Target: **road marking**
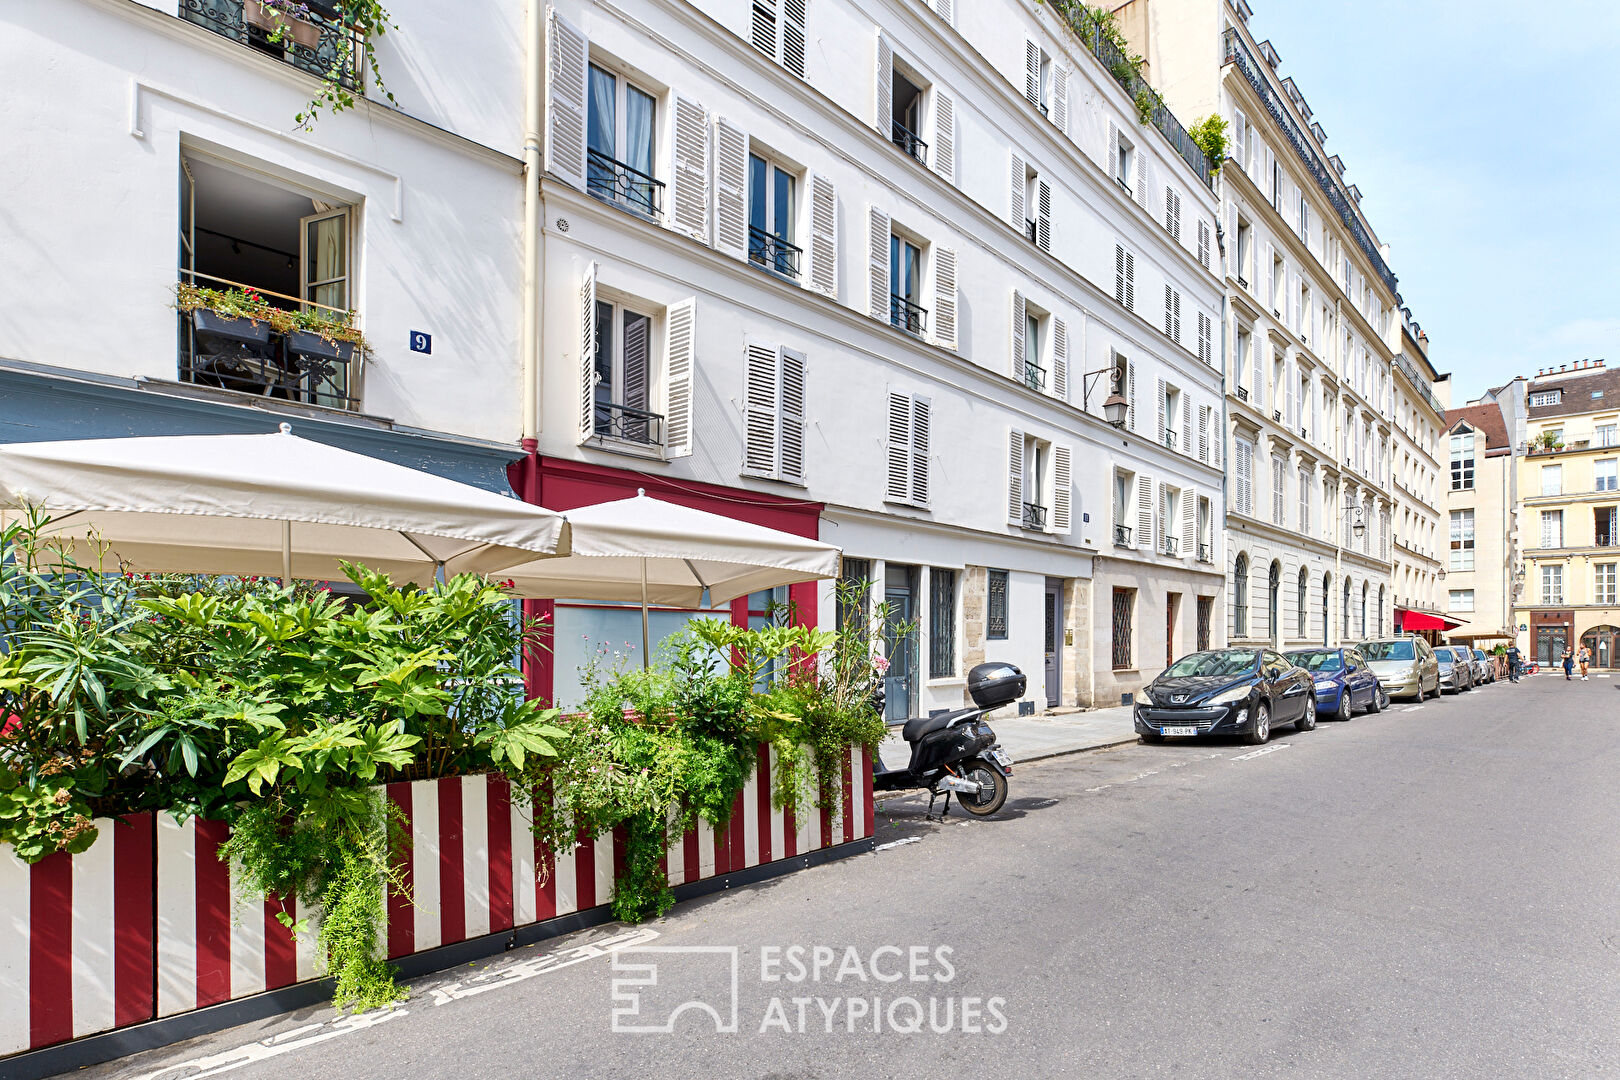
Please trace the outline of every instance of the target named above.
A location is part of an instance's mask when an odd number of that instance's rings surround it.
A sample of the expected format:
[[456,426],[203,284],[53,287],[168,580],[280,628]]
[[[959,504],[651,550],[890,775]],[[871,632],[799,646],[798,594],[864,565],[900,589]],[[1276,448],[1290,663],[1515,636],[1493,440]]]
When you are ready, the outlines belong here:
[[874,851],[884,851],[908,844],[920,842],[920,837],[911,836],[880,844],[875,847]]
[[1242,761],[1247,760],[1288,748],[1291,744],[1275,744],[1231,758],[1232,761]]
[[1085,789],[1087,793],[1096,793],[1111,787],[1115,785],[1109,784],[1104,784],[1091,788]]
[[1159,770],[1150,770],[1138,774],[1121,782],[1124,783],[1134,782],[1147,777],[1158,774]]
[[1425,707],[1423,706],[1424,705],[1413,705],[1400,710],[1403,712],[1410,712],[1417,711]]

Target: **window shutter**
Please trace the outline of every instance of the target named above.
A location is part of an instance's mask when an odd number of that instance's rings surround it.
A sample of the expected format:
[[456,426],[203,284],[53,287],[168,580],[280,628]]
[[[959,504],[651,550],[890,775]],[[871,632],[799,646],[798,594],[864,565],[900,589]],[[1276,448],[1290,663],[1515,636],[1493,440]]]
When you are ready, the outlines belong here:
[[804,353],[784,348],[781,351],[781,386],[780,390],[781,426],[779,435],[780,449],[780,476],[782,480],[803,483],[805,479],[805,374],[807,358]]
[[1182,490],[1181,497],[1182,520],[1181,525],[1181,556],[1188,558],[1195,557],[1196,530],[1196,489],[1190,487]]
[[580,442],[586,441],[594,435],[595,391],[596,380],[595,355],[597,350],[596,331],[596,263],[592,261],[586,265],[581,288],[581,338],[580,357],[581,389],[579,427]]
[[1117,126],[1111,120],[1108,124],[1108,160],[1104,163],[1107,174],[1121,182],[1128,182],[1128,178],[1122,175],[1119,166],[1120,140],[1120,132]]
[[1041,50],[1038,44],[1032,40],[1026,40],[1026,97],[1033,105],[1040,106],[1040,74]]
[[837,227],[838,219],[836,189],[832,181],[825,176],[814,174],[808,178],[807,184],[810,195],[810,226],[811,232],[809,248],[810,264],[808,279],[812,289],[826,296],[836,299],[838,290],[837,271]]
[[890,294],[891,290],[889,278],[891,225],[889,216],[876,206],[870,206],[869,211],[869,312],[871,317],[886,323],[890,321]]
[[695,298],[690,298],[669,306],[666,313],[666,340],[667,380],[665,434],[665,452],[668,457],[689,456],[692,452],[693,375],[695,363]]
[[1182,395],[1182,414],[1180,431],[1178,437],[1178,446],[1181,452],[1188,456],[1192,456],[1195,451],[1192,442],[1192,408],[1190,395],[1184,390]]
[[671,208],[670,223],[676,231],[705,243],[709,243],[709,132],[708,115],[701,105],[689,99],[676,96],[673,105],[673,167],[671,171]]
[[1173,292],[1172,286],[1167,283],[1164,287],[1164,324],[1163,329],[1166,336],[1173,338],[1172,302]]
[[1164,539],[1175,525],[1168,518],[1167,486],[1163,481],[1156,483],[1155,500],[1153,505],[1155,518],[1154,523],[1155,527],[1153,546],[1155,552],[1161,552],[1164,546]]
[[944,22],[948,25],[954,24],[954,0],[934,0],[934,8]]
[[1050,532],[1066,536],[1072,529],[1072,447],[1057,444],[1053,449],[1054,492],[1052,514],[1050,520]]
[[1290,286],[1292,306],[1292,327],[1297,335],[1303,335],[1300,284],[1300,277],[1297,273],[1290,276]]
[[1173,239],[1179,242],[1181,238],[1180,205],[1180,196],[1173,188],[1167,185],[1165,189],[1165,212],[1166,228]]
[[957,327],[956,322],[957,300],[957,275],[956,252],[952,249],[936,247],[934,251],[935,289],[934,342],[942,347],[954,350],[957,346]]
[[1164,445],[1168,419],[1166,413],[1165,390],[1166,385],[1163,378],[1156,378],[1157,424],[1157,441],[1160,446]]
[[1022,526],[1024,497],[1023,486],[1023,472],[1024,432],[1013,427],[1009,432],[1008,481],[1009,479],[1007,511],[1009,523],[1016,526]]
[[765,476],[776,476],[778,462],[779,368],[779,351],[776,347],[754,342],[746,342],[746,368],[744,468],[748,473]]
[[805,77],[806,0],[784,0],[783,8],[784,18],[782,24],[782,62],[785,68],[800,78]]
[[927,398],[913,397],[912,401],[911,448],[911,499],[917,506],[927,506],[929,502],[929,488],[931,401]]
[[[1241,166],[1246,167],[1246,148],[1245,144],[1246,126],[1245,114],[1239,110],[1234,110],[1234,128],[1233,147],[1235,159]],[[1221,162],[1215,162],[1211,164],[1219,166]]]
[[1296,396],[1297,392],[1297,380],[1294,374],[1294,364],[1290,362],[1284,365],[1283,376],[1285,383],[1285,396],[1284,423],[1291,428],[1297,426],[1296,420],[1297,414]]
[[1025,382],[1026,377],[1025,354],[1027,345],[1026,339],[1027,308],[1025,299],[1020,291],[1014,290],[1012,304],[1011,362],[1010,367],[1012,378],[1021,384]]
[[1126,363],[1127,371],[1127,397],[1128,401],[1127,416],[1127,428],[1132,431],[1136,431],[1136,365],[1127,359]]
[[1066,321],[1055,316],[1052,319],[1052,395],[1063,401],[1068,401],[1068,334]]
[[885,141],[891,140],[893,133],[893,53],[891,47],[881,30],[877,36],[875,83],[875,110],[874,125],[880,137]]
[[1067,69],[1055,67],[1053,71],[1053,79],[1051,99],[1051,122],[1061,131],[1068,133],[1068,83],[1069,73]]
[[1203,312],[1198,312],[1198,355],[1200,360],[1207,365],[1213,366],[1212,350],[1212,331],[1213,325],[1211,317]]
[[751,41],[755,48],[774,60],[777,55],[777,41],[778,23],[777,0],[754,0]]
[[1197,256],[1200,262],[1206,269],[1210,268],[1211,244],[1210,227],[1208,222],[1204,220],[1199,220],[1197,238]]
[[624,375],[623,404],[635,409],[651,409],[650,397],[651,327],[650,321],[638,320],[633,323],[627,322],[624,329],[623,362]]
[[1135,156],[1137,167],[1133,192],[1136,202],[1144,208],[1148,208],[1148,195],[1152,181],[1150,164],[1143,150],[1138,150]]
[[1198,439],[1198,459],[1207,463],[1209,459],[1209,443],[1211,407],[1202,405],[1199,410]]
[[715,201],[716,205],[715,246],[720,251],[741,260],[748,259],[747,205],[748,135],[723,117],[715,119]]
[[1153,505],[1153,481],[1150,475],[1139,474],[1137,480],[1137,524],[1135,536],[1136,547],[1140,549],[1151,549],[1153,545],[1154,510]]
[[1041,250],[1049,252],[1051,237],[1051,194],[1050,185],[1043,179],[1038,179],[1037,184],[1038,192],[1037,223],[1037,242]]
[[1115,288],[1114,295],[1117,303],[1124,306],[1126,302],[1125,283],[1125,257],[1126,253],[1122,245],[1116,244],[1115,261]]
[[1134,311],[1135,305],[1134,261],[1134,253],[1128,251],[1124,252],[1125,306],[1130,310]]
[[937,85],[934,89],[933,169],[948,182],[955,184],[954,158],[955,127],[954,122],[954,97]]
[[1027,163],[1017,151],[1013,150],[1011,154],[1009,216],[1012,227],[1019,232],[1023,233],[1028,215],[1028,209],[1025,204],[1025,199],[1027,176]]
[[585,187],[588,55],[588,41],[582,32],[551,9],[548,13],[549,33],[546,91],[547,123],[545,137],[546,162],[549,172],[582,191]]
[[909,395],[889,392],[889,429],[887,471],[886,500],[908,502],[911,487],[912,425],[913,411],[912,400]]

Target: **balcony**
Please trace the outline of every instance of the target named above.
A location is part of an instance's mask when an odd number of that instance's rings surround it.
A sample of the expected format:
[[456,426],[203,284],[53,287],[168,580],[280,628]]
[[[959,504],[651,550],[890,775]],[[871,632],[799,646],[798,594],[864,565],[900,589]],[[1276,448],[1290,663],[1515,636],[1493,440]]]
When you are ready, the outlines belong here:
[[890,316],[891,324],[917,336],[922,336],[926,330],[926,319],[928,312],[907,298],[896,294],[891,294],[891,309]]
[[1167,428],[1164,433],[1164,446],[1174,451],[1177,447],[1178,439],[1178,434],[1174,429]]
[[749,226],[749,261],[755,265],[794,281],[799,281],[802,254],[802,249],[775,235],[754,226]]
[[1048,511],[1047,507],[1034,503],[1024,502],[1022,508],[1022,526],[1027,529],[1040,530],[1046,527]]
[[1130,527],[1121,525],[1115,525],[1113,529],[1113,542],[1116,547],[1129,548],[1133,547],[1132,540],[1132,532]]
[[664,184],[651,176],[592,148],[587,155],[587,190],[592,196],[642,216],[654,219],[660,218]]
[[919,136],[904,125],[897,121],[892,122],[892,141],[908,155],[912,157],[921,164],[927,166],[928,146]]
[[663,415],[628,406],[604,401],[597,401],[594,412],[594,437],[608,439],[648,446],[663,446]]
[[1026,385],[1033,390],[1044,392],[1047,380],[1047,369],[1026,359],[1024,366],[1024,376]]
[[1161,554],[1172,557],[1177,556],[1179,545],[1178,538],[1171,536],[1166,536],[1161,538],[1160,549]]
[[1247,388],[1241,386],[1237,386],[1235,392],[1239,401],[1247,402],[1250,396]]
[[1024,235],[1029,242],[1038,244],[1038,229],[1037,224],[1034,220],[1025,219],[1024,226]]
[[1198,562],[1208,564],[1212,562],[1212,545],[1206,542],[1196,544],[1196,558]]
[[323,80],[330,77],[351,94],[363,91],[365,41],[346,26],[334,3],[311,0],[284,8],[254,0],[180,0],[179,17]]

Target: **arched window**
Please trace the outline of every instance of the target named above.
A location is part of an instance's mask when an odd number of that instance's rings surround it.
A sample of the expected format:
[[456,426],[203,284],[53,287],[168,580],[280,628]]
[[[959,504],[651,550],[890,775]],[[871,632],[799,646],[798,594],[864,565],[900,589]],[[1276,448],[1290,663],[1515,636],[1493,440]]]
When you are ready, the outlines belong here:
[[1267,632],[1272,639],[1280,642],[1282,629],[1280,621],[1280,597],[1281,567],[1280,562],[1274,560],[1269,569],[1268,578],[1268,620]]
[[1321,603],[1321,622],[1324,647],[1328,646],[1331,624],[1329,609],[1331,593],[1331,575],[1325,572],[1322,580]]
[[1590,650],[1592,666],[1603,668],[1620,667],[1620,627],[1609,625],[1601,625],[1586,631],[1582,636],[1580,644]]
[[1248,635],[1247,602],[1248,578],[1248,560],[1246,554],[1240,553],[1235,561],[1233,576],[1233,588],[1234,638],[1244,638]]
[[1360,637],[1364,639],[1368,636],[1367,629],[1367,617],[1370,583],[1364,582],[1361,594],[1359,618],[1359,629]]
[[1297,588],[1297,617],[1296,636],[1303,643],[1308,633],[1308,571],[1302,566],[1298,574]]
[[1341,633],[1341,639],[1346,641],[1350,637],[1351,621],[1351,599],[1352,595],[1350,582],[1347,578],[1344,583],[1342,592],[1341,615],[1342,628]]

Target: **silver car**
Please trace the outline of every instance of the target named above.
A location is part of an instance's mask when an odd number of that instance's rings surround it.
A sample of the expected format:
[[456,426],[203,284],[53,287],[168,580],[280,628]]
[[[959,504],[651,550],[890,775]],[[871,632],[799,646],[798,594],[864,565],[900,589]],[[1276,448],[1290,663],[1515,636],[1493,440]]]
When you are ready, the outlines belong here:
[[1473,660],[1470,650],[1459,646],[1445,646],[1434,649],[1434,654],[1439,663],[1440,688],[1442,692],[1461,693],[1472,689],[1474,685],[1473,670]]
[[1476,686],[1494,682],[1496,677],[1494,665],[1490,656],[1483,650],[1475,648],[1471,650],[1474,663],[1474,680]]

